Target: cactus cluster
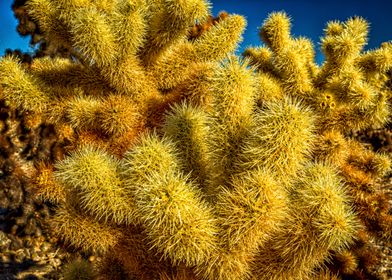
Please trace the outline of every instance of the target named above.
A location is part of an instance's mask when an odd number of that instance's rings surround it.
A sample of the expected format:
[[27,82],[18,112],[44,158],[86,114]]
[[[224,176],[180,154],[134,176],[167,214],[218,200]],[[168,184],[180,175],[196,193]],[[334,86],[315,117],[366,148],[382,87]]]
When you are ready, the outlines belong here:
[[[280,279],[339,279],[347,274],[361,277],[363,270],[357,260],[361,257],[358,243],[372,235],[389,241],[392,234],[388,197],[376,182],[390,170],[389,155],[375,153],[349,136],[352,131],[385,125],[389,120],[391,91],[388,85],[388,72],[392,65],[392,43],[385,43],[377,50],[363,52],[367,36],[367,22],[361,18],[352,18],[344,22],[329,22],[321,43],[327,60],[320,66],[315,63],[311,40],[291,37],[289,17],[284,12],[271,13],[260,29],[260,37],[266,45],[247,49],[241,58],[234,54],[246,24],[243,16],[223,14],[217,19],[208,18],[210,4],[203,0],[98,0],[28,0],[27,9],[51,43],[72,50],[71,58],[35,58],[29,66],[22,66],[15,57],[7,56],[0,61],[1,97],[6,103],[30,114],[33,121],[52,123],[59,135],[72,143],[61,160],[39,162],[34,179],[38,193],[59,206],[52,220],[53,230],[68,243],[82,250],[99,252],[103,257],[95,279]],[[327,269],[326,263],[331,259],[340,261],[341,266]]]

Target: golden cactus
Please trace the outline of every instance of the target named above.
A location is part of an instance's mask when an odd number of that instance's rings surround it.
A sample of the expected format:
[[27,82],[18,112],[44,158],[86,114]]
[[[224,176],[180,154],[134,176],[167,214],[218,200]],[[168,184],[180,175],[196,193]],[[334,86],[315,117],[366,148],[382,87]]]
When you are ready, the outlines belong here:
[[[2,97],[9,103],[55,124],[60,134],[69,135],[75,149],[53,165],[53,171],[42,164],[39,182],[40,194],[51,200],[54,187],[63,195],[52,223],[65,240],[83,250],[95,250],[104,255],[98,279],[223,279],[336,279],[337,275],[324,270],[325,262],[334,254],[346,262],[342,273],[352,273],[357,268],[356,257],[350,249],[360,229],[375,232],[371,222],[377,221],[384,231],[379,235],[388,236],[390,215],[373,183],[390,169],[388,156],[374,153],[348,136],[348,132],[373,126],[382,126],[388,121],[390,92],[387,74],[392,65],[390,44],[385,44],[378,50],[362,53],[367,37],[367,22],[360,18],[353,18],[344,23],[332,22],[328,24],[322,46],[327,58],[321,67],[315,63],[312,43],[307,38],[293,38],[290,33],[290,20],[284,12],[272,13],[260,28],[260,35],[266,46],[246,50],[243,59],[233,55],[246,23],[241,15],[225,15],[190,41],[188,35],[193,26],[207,21],[209,2],[201,0],[136,0],[74,0],[70,1],[30,0],[28,6],[31,16],[37,20],[48,38],[73,50],[73,59],[35,59],[30,68],[25,69],[12,57],[4,57],[0,63]],[[372,209],[370,217],[365,211]]]

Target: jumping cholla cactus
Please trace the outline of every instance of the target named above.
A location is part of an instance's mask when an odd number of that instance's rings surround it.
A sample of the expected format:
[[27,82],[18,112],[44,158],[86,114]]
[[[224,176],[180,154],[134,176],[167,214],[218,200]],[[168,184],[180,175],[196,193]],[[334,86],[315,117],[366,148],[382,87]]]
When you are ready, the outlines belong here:
[[[4,57],[0,63],[2,98],[30,114],[32,127],[42,120],[55,124],[58,133],[73,143],[68,155],[56,163],[39,163],[35,181],[37,192],[46,199],[59,204],[52,222],[54,230],[70,244],[83,250],[100,252],[104,257],[97,274],[99,279],[215,279],[335,279],[339,276],[324,270],[323,266],[332,255],[347,254],[360,229],[391,237],[390,214],[377,203],[383,199],[374,182],[389,170],[390,162],[388,156],[373,153],[360,143],[348,138],[348,132],[373,126],[383,126],[388,120],[390,91],[385,87],[387,70],[392,66],[392,45],[387,43],[377,50],[363,53],[368,25],[362,18],[353,18],[344,23],[329,22],[322,44],[327,60],[321,67],[315,63],[312,44],[306,38],[291,38],[289,17],[283,13],[272,13],[259,32],[267,46],[247,49],[242,60],[232,53],[240,41],[246,20],[238,15],[226,15],[192,40],[187,39],[188,33],[196,23],[201,25],[207,18],[210,6],[206,1],[168,0],[99,0],[29,0],[27,9],[51,41],[72,50],[72,59],[34,59],[29,69],[24,69],[14,57]],[[371,207],[374,215],[367,212]]]

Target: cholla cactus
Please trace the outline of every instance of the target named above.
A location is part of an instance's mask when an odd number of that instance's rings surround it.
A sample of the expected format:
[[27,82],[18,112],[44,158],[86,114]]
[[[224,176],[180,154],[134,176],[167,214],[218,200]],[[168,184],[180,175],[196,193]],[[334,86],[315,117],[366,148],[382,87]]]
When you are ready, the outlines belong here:
[[29,70],[23,69],[13,57],[3,58],[1,65],[3,96],[5,100],[25,110],[41,114],[42,118],[51,122],[61,123],[78,131],[82,138],[91,139],[93,133],[99,138],[107,137],[113,144],[113,153],[120,154],[125,151],[136,134],[147,127],[153,127],[159,124],[162,113],[172,102],[189,96],[195,103],[209,100],[208,96],[189,94],[193,88],[202,88],[206,77],[210,75],[213,65],[237,46],[246,21],[242,17],[235,15],[227,17],[217,26],[193,42],[187,42],[188,29],[196,22],[208,17],[209,5],[206,1],[93,1],[54,1],[34,0],[27,3],[29,12],[52,43],[72,49],[72,59],[51,59],[45,58],[35,59]]
[[[367,41],[368,23],[360,18],[352,18],[345,22],[329,22],[325,30],[325,36],[321,42],[326,59],[321,68],[314,63],[314,55],[311,42],[304,38],[291,38],[290,33],[290,20],[285,13],[272,13],[260,30],[261,37],[267,46],[247,49],[244,54],[257,69],[258,88],[257,105],[263,109],[270,101],[281,100],[288,96],[299,98],[317,115],[316,136],[312,155],[314,160],[328,162],[336,167],[344,182],[349,194],[354,200],[353,206],[364,227],[357,235],[360,243],[367,243],[369,238],[365,235],[370,234],[389,239],[391,235],[391,216],[389,210],[387,193],[375,182],[390,169],[390,157],[385,154],[377,154],[347,136],[352,131],[363,129],[382,127],[389,120],[391,93],[388,83],[388,77],[392,64],[392,43],[384,43],[379,49],[363,52],[363,48]],[[336,257],[340,259],[357,259],[354,265],[350,265],[350,272],[345,273],[344,268],[349,262],[343,262],[341,274],[353,275],[355,270],[368,270],[359,267],[358,259],[367,257],[354,255],[360,251],[355,248],[362,245],[353,246],[354,257],[346,258],[347,251]],[[366,260],[361,263],[373,263]]]
[[[52,166],[41,164],[36,181],[44,197],[60,204],[52,223],[56,231],[69,243],[86,251],[95,250],[105,255],[98,274],[100,279],[309,279],[328,277],[335,280],[335,275],[321,269],[332,254],[344,254],[356,237],[358,229],[368,226],[364,209],[374,204],[360,204],[362,182],[368,186],[389,169],[389,158],[376,154],[346,136],[347,131],[383,125],[389,118],[388,100],[390,92],[384,85],[390,63],[391,45],[385,44],[378,50],[361,54],[366,39],[366,22],[358,17],[343,23],[332,22],[328,25],[322,46],[328,58],[321,68],[315,64],[311,42],[303,38],[295,39],[290,36],[290,21],[284,13],[272,13],[263,25],[260,34],[267,46],[246,50],[244,60],[232,55],[246,22],[240,15],[226,15],[196,38],[188,41],[187,36],[193,25],[207,19],[209,4],[204,1],[169,0],[151,1],[30,0],[28,5],[30,12],[50,39],[73,50],[73,59],[35,59],[29,69],[22,68],[13,57],[5,57],[0,63],[3,98],[9,103],[57,125],[58,132],[70,138],[74,148],[66,157]],[[383,228],[387,234],[389,216],[385,210]]]

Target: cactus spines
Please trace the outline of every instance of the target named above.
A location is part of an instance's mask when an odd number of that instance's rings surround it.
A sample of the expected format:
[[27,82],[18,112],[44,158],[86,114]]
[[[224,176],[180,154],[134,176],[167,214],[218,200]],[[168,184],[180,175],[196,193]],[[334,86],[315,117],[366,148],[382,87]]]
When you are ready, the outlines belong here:
[[39,196],[46,200],[56,204],[62,202],[63,204],[66,200],[66,192],[63,186],[56,181],[54,177],[54,167],[43,162],[40,162],[37,167],[37,174],[34,183],[35,193]]
[[249,137],[245,141],[245,147],[241,155],[240,167],[244,169],[251,169],[259,166],[263,166],[276,174],[281,179],[288,179],[297,173],[301,166],[306,160],[311,150],[312,144],[314,137],[313,133],[314,129],[314,119],[310,110],[302,105],[298,101],[294,101],[289,98],[283,100],[266,104],[266,108],[258,113],[255,117],[254,127]]
[[66,111],[66,115],[69,120],[70,125],[74,128],[79,130],[88,128],[91,129],[96,126],[98,111],[100,106],[100,102],[95,98],[88,96],[77,96],[68,102]]
[[271,14],[264,22],[260,31],[260,36],[265,43],[274,51],[278,52],[286,46],[291,40],[290,32],[291,26],[290,19],[285,12],[276,12]]
[[213,170],[210,179],[212,186],[224,185],[227,184],[230,177],[237,172],[235,165],[235,161],[240,153],[241,147],[249,131],[252,121],[252,117],[254,106],[255,86],[255,81],[252,73],[247,67],[246,61],[242,63],[230,57],[226,62],[217,69],[212,82],[213,90],[214,88],[213,97],[214,108],[211,113],[210,124],[210,136],[207,140],[210,149],[214,151],[210,158],[210,165]]
[[[327,56],[327,61],[337,63],[341,65],[349,61],[353,62],[354,58],[358,55],[367,42],[368,28],[368,24],[362,17],[353,17],[344,23],[333,22],[326,27],[326,36],[322,40],[322,46],[324,51]],[[339,70],[339,68],[335,68],[334,71]]]
[[162,141],[156,135],[146,136],[136,145],[131,153],[127,153],[124,159],[125,165],[129,172],[125,172],[126,184],[132,191],[137,207],[137,213],[140,219],[148,229],[148,235],[152,247],[163,253],[164,257],[169,257],[174,264],[183,261],[189,265],[196,265],[206,261],[209,253],[214,248],[216,231],[212,212],[208,207],[206,203],[201,200],[201,196],[197,190],[180,172],[181,164],[176,164],[177,160],[174,146],[168,140]]
[[[71,27],[70,32],[74,46],[79,49],[83,58],[89,58],[88,63],[95,64],[100,67],[108,65],[116,56],[117,51],[115,39],[113,33],[108,25],[105,17],[94,7],[84,8],[76,8],[72,18],[64,18],[67,24]],[[102,44],[102,39],[106,44]]]
[[[314,164],[307,167],[304,175],[298,179],[289,196],[291,205],[289,214],[290,218],[285,220],[285,224],[282,228],[283,232],[277,235],[277,239],[273,239],[263,245],[262,253],[258,255],[254,273],[260,279],[307,279],[311,274],[312,269],[321,265],[323,261],[328,255],[328,250],[338,250],[348,247],[356,231],[357,225],[354,215],[345,201],[345,195],[340,180],[331,166],[320,164]],[[310,244],[318,244],[316,246]]]
[[[274,67],[277,71],[282,79],[282,84],[288,93],[299,94],[308,94],[312,88],[311,74],[313,74],[310,68],[314,68],[314,61],[313,63],[314,56],[312,44],[310,41],[304,38],[295,39],[291,38],[291,25],[290,20],[287,14],[283,12],[278,12],[276,13],[272,13],[265,21],[260,30],[260,38],[270,47],[274,54],[270,56],[274,63]],[[256,59],[263,58],[263,56],[259,57]]]
[[51,42],[57,47],[63,46],[71,49],[70,37],[69,30],[62,23],[59,17],[59,15],[56,9],[56,4],[48,0],[32,0],[26,4],[28,11],[29,15],[37,22],[39,22],[39,27],[46,35],[50,37]]
[[191,30],[188,35],[189,40],[194,40],[201,36],[204,32],[208,31],[211,28],[216,24],[228,17],[230,15],[226,12],[222,10],[216,18],[211,15],[208,16],[206,21],[200,22],[193,26]]
[[242,16],[233,14],[225,18],[207,32],[201,35],[195,42],[195,49],[198,54],[199,59],[205,60],[211,57],[218,60],[222,59],[229,53],[236,49],[237,46],[242,39],[241,35],[246,26],[246,21]]
[[128,200],[129,196],[124,189],[124,179],[120,177],[121,171],[120,163],[110,155],[106,154],[103,150],[90,146],[86,146],[74,152],[68,157],[56,164],[56,169],[55,176],[64,186],[70,196],[73,192],[79,206],[92,215],[98,220],[108,221],[119,224],[124,224],[134,223],[135,217],[133,205]]
[[196,20],[202,20],[207,17],[209,10],[209,2],[201,0],[197,0],[195,1],[147,1],[151,8],[149,9],[159,11],[151,14],[150,23],[152,28],[148,30],[146,43],[141,50],[141,55],[146,63],[149,64],[156,61],[172,44],[177,42],[186,37],[189,28],[193,25]]
[[167,171],[172,174],[181,167],[177,157],[177,153],[175,145],[167,138],[160,139],[156,133],[146,133],[141,135],[137,143],[134,148],[126,152],[124,156],[123,163],[127,171],[124,176],[126,176],[126,187],[133,188],[135,184],[142,183],[146,181],[154,174],[164,175]]
[[5,99],[6,102],[11,103],[26,111],[33,107],[36,112],[42,112],[49,101],[49,93],[45,91],[44,86],[33,76],[24,70],[16,58],[12,57],[5,57],[0,62],[0,74],[2,77],[0,85],[3,87],[1,98]]
[[352,252],[348,251],[342,251],[344,252],[340,252],[336,257],[338,261],[339,262],[340,262],[342,267],[341,268],[342,273],[347,274],[351,274],[357,269],[358,265],[358,260],[357,258]]
[[62,274],[64,278],[64,280],[93,280],[95,276],[92,266],[88,261],[84,260],[80,260],[76,259],[67,264],[64,268],[64,270]]
[[137,107],[139,105],[130,98],[126,96],[120,95],[109,95],[105,100],[102,105],[98,112],[98,118],[100,125],[101,129],[108,135],[118,136],[122,135],[131,130],[136,130],[137,126],[141,126],[140,123],[142,123],[142,116]]
[[113,17],[109,20],[112,26],[115,33],[116,43],[121,46],[120,51],[120,57],[128,57],[134,55],[139,51],[145,40],[145,39],[142,35],[145,31],[147,27],[144,18],[146,15],[146,10],[144,6],[139,4],[142,1],[136,1],[132,2],[124,0],[120,0],[115,8],[114,6]]
[[208,147],[206,143],[206,139],[208,134],[207,115],[201,108],[191,106],[185,103],[183,103],[174,107],[172,112],[166,116],[163,131],[175,144],[179,153],[183,172],[186,174],[190,174],[190,177],[197,182],[199,186],[205,186],[208,172]]
[[257,170],[248,172],[242,176],[237,176],[232,179],[232,189],[225,189],[218,197],[216,209],[220,216],[218,223],[224,229],[221,235],[222,243],[231,250],[235,249],[238,250],[246,248],[250,251],[255,251],[257,247],[268,239],[271,233],[276,230],[286,214],[287,202],[286,193],[267,170]]
[[[286,279],[335,279],[338,274],[354,274],[375,262],[358,262],[368,241],[359,237],[361,230],[387,240],[391,230],[388,197],[375,183],[390,170],[390,157],[374,152],[349,136],[355,130],[384,125],[389,120],[391,95],[388,77],[392,64],[390,43],[370,52],[362,52],[367,40],[368,23],[360,18],[328,23],[322,43],[327,62],[320,66],[316,65],[313,43],[304,37],[292,37],[289,16],[283,12],[272,13],[260,28],[260,36],[266,46],[249,48],[240,59],[233,52],[240,41],[246,22],[242,16],[226,14],[211,25],[208,20],[209,2],[202,0],[139,0],[67,1],[31,0],[27,6],[33,18],[37,20],[48,39],[71,50],[71,59],[35,58],[29,67],[22,66],[12,56],[0,60],[1,98],[29,114],[29,126],[36,127],[41,119],[53,124],[57,132],[72,142],[67,154],[38,167],[36,186],[38,193],[58,204],[52,223],[57,233],[70,244],[85,251],[99,251],[104,260],[98,269],[101,279],[203,279],[207,280]],[[326,262],[330,259],[342,263],[337,270],[326,271]],[[203,31],[192,37],[189,32],[204,25]],[[56,189],[61,199],[55,200],[49,192]]]
[[221,229],[218,235],[218,242],[219,246],[217,252],[211,256],[211,260],[206,269],[201,273],[209,279],[247,279],[251,274],[252,262],[258,254],[258,248],[267,241],[278,228],[286,214],[287,209],[286,204],[287,200],[285,191],[270,174],[267,170],[261,170],[248,171],[246,175],[234,177],[231,182],[232,187],[228,188],[222,189],[216,199],[216,211],[219,216],[217,223]]
[[187,79],[192,72],[192,69],[195,64],[204,63],[211,61],[219,61],[225,58],[227,54],[233,52],[236,48],[241,39],[241,34],[245,27],[245,20],[240,15],[233,15],[224,19],[203,34],[193,42],[183,42],[175,46],[164,56],[148,68],[157,75],[157,81],[160,88],[169,89],[174,87]]
[[332,164],[339,165],[343,164],[345,160],[347,160],[349,154],[349,150],[348,145],[343,135],[339,131],[332,130],[326,131],[320,135],[316,141],[316,143],[312,152],[315,154],[317,160],[321,162],[327,162]]
[[98,222],[83,214],[79,213],[79,211],[70,206],[66,206],[58,209],[52,220],[50,222],[55,234],[61,237],[65,241],[76,248],[80,248],[87,252],[107,252],[121,240],[122,232],[118,229],[103,223]]
[[146,236],[150,239],[151,248],[155,248],[164,255],[162,257],[169,258],[175,264],[183,262],[188,266],[201,265],[209,260],[209,254],[215,250],[216,228],[213,213],[206,203],[201,200],[196,188],[189,183],[187,183],[185,178],[175,174],[169,173],[163,176],[157,176],[154,174],[134,192],[135,199],[138,209],[138,214],[148,232]]

